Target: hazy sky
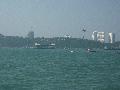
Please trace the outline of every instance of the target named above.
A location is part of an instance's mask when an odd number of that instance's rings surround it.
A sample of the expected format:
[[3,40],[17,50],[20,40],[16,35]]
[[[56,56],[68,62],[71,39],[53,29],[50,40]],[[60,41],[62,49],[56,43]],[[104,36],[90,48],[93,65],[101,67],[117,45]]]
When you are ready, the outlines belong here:
[[66,34],[72,35],[70,36],[74,37],[81,37],[82,33],[81,29],[82,31],[83,25],[87,30],[86,34],[86,38],[90,38],[93,31],[95,31],[114,32],[117,36],[117,40],[118,39],[120,38],[120,0],[0,0],[0,33],[11,36],[13,35],[26,36],[29,31],[32,30],[35,32],[35,36],[38,37],[42,37],[42,36],[46,37],[50,37],[63,36]]

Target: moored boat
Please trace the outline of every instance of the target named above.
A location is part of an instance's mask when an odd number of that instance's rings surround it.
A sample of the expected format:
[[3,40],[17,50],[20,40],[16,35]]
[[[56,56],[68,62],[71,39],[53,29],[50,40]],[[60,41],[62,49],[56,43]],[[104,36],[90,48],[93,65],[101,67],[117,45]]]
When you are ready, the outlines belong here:
[[38,49],[55,49],[55,44],[54,43],[48,44],[43,44],[35,43],[35,48]]

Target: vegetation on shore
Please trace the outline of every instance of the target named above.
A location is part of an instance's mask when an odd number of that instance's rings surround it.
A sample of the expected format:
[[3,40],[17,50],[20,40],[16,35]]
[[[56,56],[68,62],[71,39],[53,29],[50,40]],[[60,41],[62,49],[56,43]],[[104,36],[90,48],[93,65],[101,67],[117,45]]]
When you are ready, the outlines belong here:
[[[35,42],[36,43],[45,44],[55,43],[56,44],[56,48],[104,48],[105,44],[101,43],[97,41],[90,40],[77,38],[68,38],[62,37],[46,38],[43,37],[41,39],[40,37],[31,39],[26,37],[27,38],[16,36],[2,36],[1,34],[0,39],[0,47],[16,47],[20,48],[21,47],[25,48],[34,47]],[[117,43],[111,44],[110,45],[114,47],[118,47],[120,44],[120,42],[115,42]]]

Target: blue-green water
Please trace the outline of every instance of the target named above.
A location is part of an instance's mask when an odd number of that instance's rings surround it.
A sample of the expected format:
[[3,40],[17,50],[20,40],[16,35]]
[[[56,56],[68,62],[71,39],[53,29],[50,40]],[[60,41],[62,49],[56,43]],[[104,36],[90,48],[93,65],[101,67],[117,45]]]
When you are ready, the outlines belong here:
[[50,50],[44,49],[19,49],[1,48],[0,51],[0,90],[120,90],[120,55],[119,51],[109,51],[99,50],[95,53],[86,52],[85,50],[81,49],[76,49],[72,50],[75,51],[72,53],[63,49],[54,49]]

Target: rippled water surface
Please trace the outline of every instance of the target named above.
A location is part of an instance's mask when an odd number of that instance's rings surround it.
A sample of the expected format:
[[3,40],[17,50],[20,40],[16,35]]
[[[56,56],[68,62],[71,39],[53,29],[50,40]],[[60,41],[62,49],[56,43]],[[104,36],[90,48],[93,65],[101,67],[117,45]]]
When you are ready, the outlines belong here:
[[0,90],[120,90],[120,52],[118,51],[111,51],[97,50],[97,52],[88,52],[83,49],[73,49],[73,52],[68,51],[70,50],[58,49],[19,49],[13,48],[15,49],[5,48],[1,48],[0,51]]

